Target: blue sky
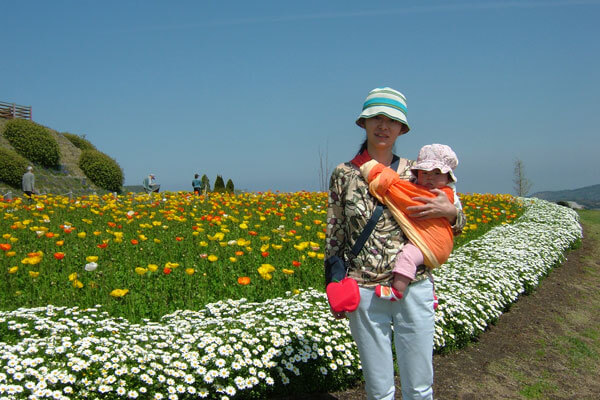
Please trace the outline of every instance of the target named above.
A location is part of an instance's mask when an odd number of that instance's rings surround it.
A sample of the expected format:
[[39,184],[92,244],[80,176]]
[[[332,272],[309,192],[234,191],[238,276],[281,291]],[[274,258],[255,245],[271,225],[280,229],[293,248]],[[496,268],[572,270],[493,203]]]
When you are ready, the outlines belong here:
[[412,130],[396,142],[397,154],[414,159],[423,144],[448,143],[461,160],[456,172],[459,192],[514,193],[513,168],[515,159],[522,159],[533,191],[575,189],[600,183],[599,150],[600,100],[600,1],[302,1],[54,1],[5,2],[2,6],[3,49],[0,64],[0,101],[32,106],[34,121],[59,131],[83,135],[122,166],[126,185],[138,184],[151,171],[166,190],[190,190],[193,173],[207,174],[212,184],[218,174],[233,181],[238,190],[320,190],[319,161],[327,159],[330,168],[353,157],[365,135],[354,122],[370,89],[389,85],[407,95],[408,117]]

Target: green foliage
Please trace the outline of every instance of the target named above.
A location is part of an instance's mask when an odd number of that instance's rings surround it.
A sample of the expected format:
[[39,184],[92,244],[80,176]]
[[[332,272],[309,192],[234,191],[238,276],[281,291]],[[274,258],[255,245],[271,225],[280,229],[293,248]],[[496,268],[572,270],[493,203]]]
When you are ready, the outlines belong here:
[[82,150],[96,150],[95,146],[81,135],[72,134],[70,133],[65,132],[61,134],[67,138],[70,142],[78,148]]
[[100,151],[94,150],[83,150],[78,165],[85,174],[95,185],[112,192],[121,192],[124,179],[122,169],[116,161]]
[[210,181],[208,177],[204,174],[203,175],[201,179],[202,183],[201,190],[201,192],[208,191],[210,191],[211,190],[210,185]]
[[227,183],[226,184],[226,188],[225,186],[226,191],[230,193],[234,193],[234,185],[231,179],[228,179]]
[[4,135],[9,142],[19,154],[35,163],[48,168],[54,168],[58,167],[60,159],[60,154],[59,145],[48,129],[29,120],[15,119],[8,122],[4,131]]
[[20,188],[22,176],[28,164],[27,160],[14,151],[0,147],[0,181],[5,183],[15,188]]
[[217,175],[217,177],[216,177],[213,189],[213,192],[217,192],[221,193],[225,191],[225,186],[224,181],[221,175]]

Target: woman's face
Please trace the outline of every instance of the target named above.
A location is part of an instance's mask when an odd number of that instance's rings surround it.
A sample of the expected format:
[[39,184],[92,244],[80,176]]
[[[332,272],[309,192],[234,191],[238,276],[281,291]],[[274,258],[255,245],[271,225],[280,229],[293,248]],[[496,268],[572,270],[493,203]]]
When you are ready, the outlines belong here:
[[381,150],[386,149],[392,149],[396,139],[402,134],[403,124],[384,115],[378,115],[364,120],[365,129],[367,135],[368,147]]

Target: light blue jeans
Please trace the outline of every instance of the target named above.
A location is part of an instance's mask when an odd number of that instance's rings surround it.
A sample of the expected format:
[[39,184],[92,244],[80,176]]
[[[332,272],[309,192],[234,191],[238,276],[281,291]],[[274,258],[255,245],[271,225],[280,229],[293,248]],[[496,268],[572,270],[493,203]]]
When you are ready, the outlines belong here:
[[400,301],[393,302],[376,296],[373,288],[360,288],[361,301],[358,308],[353,312],[347,313],[352,335],[357,344],[366,385],[367,398],[374,400],[393,400],[395,393],[392,339],[395,347],[403,400],[433,399],[433,346],[434,328],[433,285],[427,278],[409,285]]

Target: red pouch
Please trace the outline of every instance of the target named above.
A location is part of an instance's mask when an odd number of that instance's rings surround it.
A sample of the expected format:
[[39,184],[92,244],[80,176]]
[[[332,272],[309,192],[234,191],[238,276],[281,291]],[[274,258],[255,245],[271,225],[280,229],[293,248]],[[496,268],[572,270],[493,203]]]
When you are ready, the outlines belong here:
[[360,300],[360,295],[357,282],[351,278],[345,278],[338,282],[332,282],[327,285],[326,290],[329,303],[334,312],[349,312],[353,311],[358,307]]

